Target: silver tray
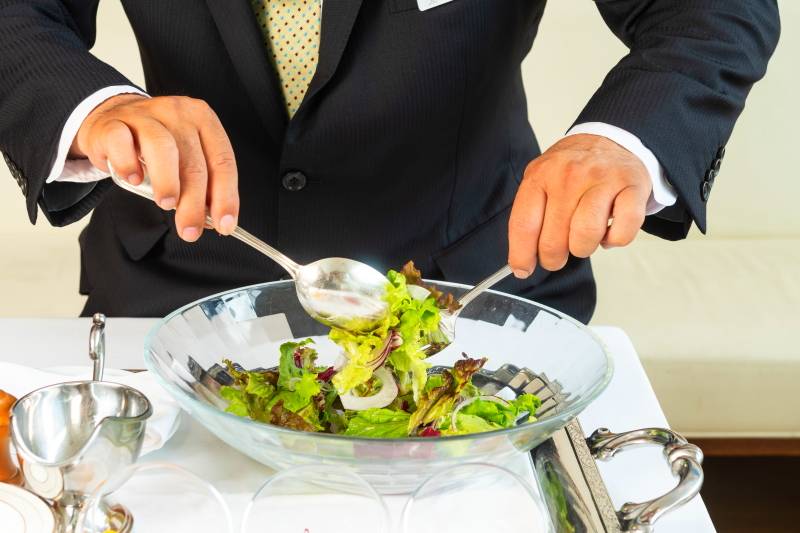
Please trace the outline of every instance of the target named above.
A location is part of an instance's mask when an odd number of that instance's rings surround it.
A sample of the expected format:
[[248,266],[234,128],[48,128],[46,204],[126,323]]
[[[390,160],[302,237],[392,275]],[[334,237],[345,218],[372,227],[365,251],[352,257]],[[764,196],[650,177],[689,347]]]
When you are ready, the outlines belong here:
[[[619,433],[613,433],[604,428],[598,429],[586,438],[578,420],[574,419],[550,438],[530,452],[533,470],[556,533],[594,533],[653,532],[656,521],[665,514],[682,506],[698,494],[703,482],[702,451],[679,434],[664,428],[648,428]],[[618,511],[614,508],[597,466],[596,460],[610,460],[619,450],[642,445],[657,445],[663,448],[665,458],[673,474],[679,478],[677,485],[667,493],[654,499],[638,503],[625,503]]]

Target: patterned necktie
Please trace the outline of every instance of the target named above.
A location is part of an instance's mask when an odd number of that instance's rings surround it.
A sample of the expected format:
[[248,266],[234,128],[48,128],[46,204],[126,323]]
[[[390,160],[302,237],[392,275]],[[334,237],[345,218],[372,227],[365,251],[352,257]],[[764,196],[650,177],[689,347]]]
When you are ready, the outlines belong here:
[[319,52],[321,17],[321,0],[251,0],[251,5],[261,28],[272,63],[278,74],[285,103],[290,118],[294,115],[303,99],[316,68]]

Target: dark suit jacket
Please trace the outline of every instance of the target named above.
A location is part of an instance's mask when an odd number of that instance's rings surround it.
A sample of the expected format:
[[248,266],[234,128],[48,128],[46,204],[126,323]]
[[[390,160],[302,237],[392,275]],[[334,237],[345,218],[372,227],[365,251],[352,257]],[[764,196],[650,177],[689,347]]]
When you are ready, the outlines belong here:
[[[356,257],[384,270],[414,258],[427,277],[474,283],[504,263],[507,251],[506,225],[512,200],[526,164],[540,152],[528,121],[520,67],[533,42],[546,2],[539,0],[457,0],[422,13],[414,0],[325,0],[318,68],[300,110],[289,122],[248,0],[122,0],[139,45],[150,95],[188,95],[206,100],[217,112],[233,143],[240,173],[241,225],[302,263],[325,256]],[[236,241],[207,233],[197,244],[187,245],[176,236],[170,214],[105,182],[87,185],[43,183],[55,159],[57,142],[66,119],[80,101],[104,86],[130,83],[124,75],[90,55],[98,0],[0,0],[0,147],[26,198],[31,222],[40,208],[52,225],[68,225],[95,209],[81,240],[81,292],[90,295],[84,313],[102,311],[111,315],[154,316],[215,291],[282,277],[281,269]],[[679,204],[647,220],[644,229],[672,240],[684,237],[692,222],[705,230],[706,201],[729,136],[752,84],[763,75],[780,30],[775,0],[597,0],[597,7],[610,28],[632,50],[610,73],[575,122],[604,121],[635,133],[656,155],[679,194]],[[596,303],[590,261],[572,258],[564,270],[552,274],[539,269],[529,281],[508,280],[502,288],[548,304],[587,322]]]

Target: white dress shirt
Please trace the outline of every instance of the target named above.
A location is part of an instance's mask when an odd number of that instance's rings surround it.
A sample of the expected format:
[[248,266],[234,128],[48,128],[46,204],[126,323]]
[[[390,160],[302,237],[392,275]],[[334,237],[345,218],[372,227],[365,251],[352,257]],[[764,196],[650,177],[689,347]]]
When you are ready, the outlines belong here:
[[[68,159],[69,149],[82,123],[92,110],[110,97],[120,94],[147,94],[132,86],[110,86],[97,91],[82,101],[71,113],[62,131],[55,162],[47,179],[47,184],[56,181],[86,183],[107,178],[107,173],[96,168],[86,159]],[[603,122],[588,122],[575,125],[565,136],[580,134],[590,134],[603,136],[613,141],[637,156],[646,168],[652,182],[652,190],[645,213],[651,215],[675,203],[677,196],[674,190],[665,177],[663,168],[653,153],[633,134],[621,128]]]

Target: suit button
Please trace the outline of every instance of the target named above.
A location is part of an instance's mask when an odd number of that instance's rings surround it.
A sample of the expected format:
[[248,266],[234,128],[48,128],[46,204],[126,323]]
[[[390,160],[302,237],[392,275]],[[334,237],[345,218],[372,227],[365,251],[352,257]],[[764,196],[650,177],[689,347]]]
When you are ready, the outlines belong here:
[[282,186],[288,191],[296,192],[301,190],[307,185],[307,178],[301,171],[291,171],[284,174],[282,181]]
[[720,169],[722,160],[720,158],[716,158],[718,159],[715,159],[712,165],[712,169],[713,169],[715,173],[718,173]]
[[716,153],[716,158],[721,160],[722,159],[724,158],[725,152],[726,151],[725,146],[723,146],[719,148],[717,154]]
[[703,202],[707,202],[708,198],[709,198],[712,186],[713,185],[709,182],[705,181],[702,183],[701,194],[701,195]]
[[705,178],[701,185],[701,197],[703,202],[707,202],[716,177],[716,172],[711,168],[706,174]]

